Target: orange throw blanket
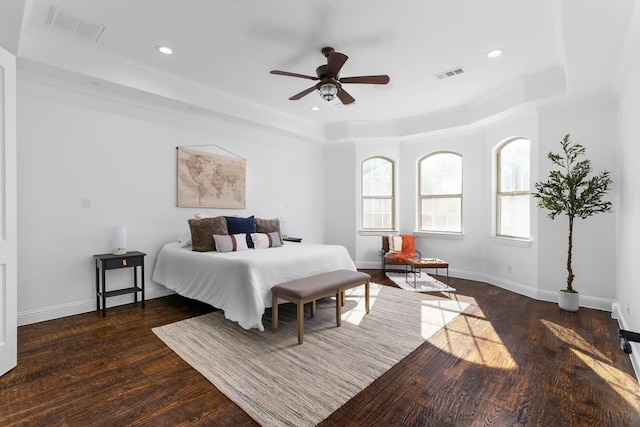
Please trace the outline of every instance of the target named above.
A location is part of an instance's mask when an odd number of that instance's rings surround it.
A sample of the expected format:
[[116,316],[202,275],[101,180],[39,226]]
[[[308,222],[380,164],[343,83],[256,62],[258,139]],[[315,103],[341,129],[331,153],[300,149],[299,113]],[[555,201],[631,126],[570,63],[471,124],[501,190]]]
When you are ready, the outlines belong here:
[[396,261],[401,262],[405,262],[405,260],[411,258],[415,257],[416,253],[415,246],[415,236],[411,235],[402,235],[402,251],[396,254],[395,257]]

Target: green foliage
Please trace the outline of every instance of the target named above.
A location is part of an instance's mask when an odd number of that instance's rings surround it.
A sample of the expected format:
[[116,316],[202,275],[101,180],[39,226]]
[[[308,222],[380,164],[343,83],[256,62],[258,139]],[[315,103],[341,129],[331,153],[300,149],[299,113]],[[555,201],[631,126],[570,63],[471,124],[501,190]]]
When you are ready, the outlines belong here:
[[597,213],[610,212],[612,205],[610,201],[603,201],[603,197],[607,192],[612,182],[609,171],[603,171],[598,175],[588,178],[592,170],[591,161],[587,159],[578,161],[578,156],[585,156],[585,148],[579,144],[571,144],[568,133],[561,142],[564,156],[550,152],[547,157],[556,165],[562,169],[549,172],[549,179],[545,182],[534,183],[537,193],[533,193],[534,197],[538,198],[537,207],[549,209],[548,217],[552,219],[563,213],[570,218],[578,217],[584,219]]
[[603,200],[613,182],[608,171],[603,171],[596,175],[589,177],[592,171],[591,161],[587,159],[580,159],[585,153],[585,148],[579,144],[570,142],[570,134],[567,134],[561,142],[563,154],[549,153],[547,157],[561,170],[551,170],[547,181],[534,183],[537,192],[531,194],[538,199],[536,207],[549,209],[548,218],[555,219],[558,215],[565,214],[569,219],[569,230],[567,268],[568,272],[567,285],[567,291],[573,291],[572,284],[574,277],[571,264],[572,248],[573,222],[575,218],[585,219],[597,213],[611,212],[612,202]]

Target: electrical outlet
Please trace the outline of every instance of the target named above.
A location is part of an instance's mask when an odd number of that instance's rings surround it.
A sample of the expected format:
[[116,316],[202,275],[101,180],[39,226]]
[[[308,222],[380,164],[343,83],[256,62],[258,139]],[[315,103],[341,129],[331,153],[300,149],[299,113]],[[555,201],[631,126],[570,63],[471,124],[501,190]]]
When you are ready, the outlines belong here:
[[507,273],[512,273],[512,267],[511,265],[507,265]]
[[82,198],[82,207],[86,209],[88,209],[92,208],[92,206],[91,199],[84,197],[86,198]]

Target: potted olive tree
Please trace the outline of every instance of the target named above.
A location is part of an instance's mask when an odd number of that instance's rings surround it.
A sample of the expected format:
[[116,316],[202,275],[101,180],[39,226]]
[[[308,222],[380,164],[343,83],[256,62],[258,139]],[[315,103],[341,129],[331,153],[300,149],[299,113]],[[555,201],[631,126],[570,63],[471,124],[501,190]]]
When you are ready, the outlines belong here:
[[551,152],[547,155],[548,159],[561,169],[550,171],[547,181],[535,183],[536,192],[531,195],[538,199],[537,207],[549,209],[548,217],[553,219],[562,214],[568,216],[568,247],[566,268],[568,272],[566,289],[558,291],[558,303],[561,309],[569,311],[577,311],[579,307],[579,294],[573,287],[574,274],[572,268],[573,231],[574,219],[579,218],[585,219],[595,214],[605,212],[611,212],[612,202],[603,200],[612,182],[609,171],[603,171],[596,175],[590,177],[593,168],[589,159],[580,159],[585,153],[585,148],[579,144],[570,142],[570,134],[567,134],[561,142],[562,154],[556,154]]

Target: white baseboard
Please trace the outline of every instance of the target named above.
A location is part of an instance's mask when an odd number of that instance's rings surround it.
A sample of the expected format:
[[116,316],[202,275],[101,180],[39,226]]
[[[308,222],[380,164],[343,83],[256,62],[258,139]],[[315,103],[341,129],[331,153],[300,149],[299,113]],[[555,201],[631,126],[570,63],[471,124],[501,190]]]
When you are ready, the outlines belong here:
[[[38,309],[18,312],[18,316],[17,321],[19,326],[31,324],[73,315],[96,311],[96,301],[95,297],[88,300],[79,301]],[[169,295],[174,293],[161,286],[147,286],[145,293],[145,300],[148,300]],[[122,295],[113,297],[107,299],[107,308],[133,303],[133,295]]]
[[[449,268],[449,276],[470,280],[479,281],[538,300],[557,303],[557,291],[542,290],[529,286],[487,274],[477,273]],[[606,311],[611,311],[613,300],[602,298],[589,296],[582,294],[580,296],[580,307],[591,308]],[[357,268],[368,269],[380,269],[380,262],[356,262]]]
[[358,269],[380,269],[381,267],[381,262],[379,261],[375,262],[371,261],[357,261],[355,264]]
[[[640,343],[631,342],[632,352],[629,356],[636,376],[636,380],[637,378],[640,383]],[[628,324],[624,316],[624,312],[620,310],[620,306],[618,302],[613,302],[611,309],[612,315],[611,313],[612,318],[617,320],[619,325],[619,329],[629,330]]]

